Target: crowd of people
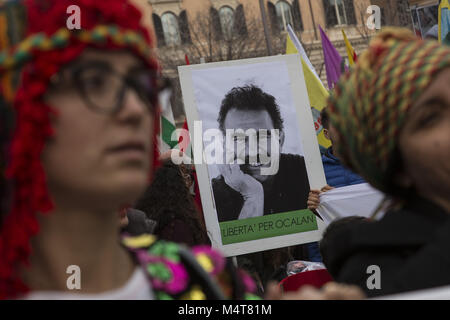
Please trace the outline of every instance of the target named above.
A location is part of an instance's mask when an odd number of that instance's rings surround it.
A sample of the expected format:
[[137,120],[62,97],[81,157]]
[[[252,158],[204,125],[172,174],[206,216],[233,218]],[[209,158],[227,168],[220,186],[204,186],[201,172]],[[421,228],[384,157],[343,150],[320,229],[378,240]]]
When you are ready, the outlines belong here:
[[[127,0],[94,1],[52,0],[47,1],[27,0],[27,40],[0,63],[0,73],[21,70],[21,77],[14,97],[10,102],[0,95],[0,299],[357,299],[450,285],[450,148],[450,48],[433,40],[422,40],[406,29],[387,29],[378,33],[352,69],[343,76],[333,91],[321,116],[325,134],[333,144],[322,156],[327,184],[320,190],[310,190],[308,199],[296,199],[313,211],[319,206],[321,193],[343,186],[366,182],[386,194],[387,212],[381,220],[375,220],[354,216],[331,222],[319,242],[246,255],[235,263],[212,248],[202,213],[192,194],[195,179],[193,166],[173,164],[169,158],[161,159],[157,142],[160,120],[158,93],[162,82],[153,39],[142,25],[140,12]],[[286,265],[293,260],[322,262],[334,281],[320,288],[304,287],[296,292],[284,293],[276,283],[286,277]],[[259,205],[246,207],[230,197],[236,192],[229,187],[225,171],[212,187],[224,190],[217,199],[219,214],[236,216]],[[237,106],[231,103],[224,107],[221,125],[225,128],[231,118],[242,122],[241,109],[252,110],[255,119],[265,111],[246,105]],[[72,32],[66,29],[66,8],[75,2],[81,7],[83,31]],[[81,289],[74,293],[67,288],[67,267],[75,263],[82,269]],[[367,267],[377,265],[382,272],[380,289],[367,288]],[[270,106],[270,97],[252,86],[230,93],[229,100],[251,93]],[[300,171],[304,172],[304,159],[283,159]],[[283,127],[271,115],[266,117],[271,127]],[[273,198],[273,206],[286,205]]]

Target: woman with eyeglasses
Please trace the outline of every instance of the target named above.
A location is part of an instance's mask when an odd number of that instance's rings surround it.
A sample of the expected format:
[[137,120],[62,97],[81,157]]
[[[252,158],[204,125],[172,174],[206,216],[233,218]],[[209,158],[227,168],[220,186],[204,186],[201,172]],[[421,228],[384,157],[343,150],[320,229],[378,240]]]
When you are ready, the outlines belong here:
[[[153,54],[153,43],[147,31],[140,25],[141,15],[127,0],[94,1],[70,0],[26,0],[25,4],[28,16],[27,38],[16,48],[0,54],[0,73],[21,68],[21,80],[14,99],[15,127],[7,144],[6,175],[12,190],[11,201],[6,212],[2,212],[0,232],[0,298],[43,299],[217,299],[250,297],[252,286],[247,277],[227,264],[219,254],[205,246],[188,249],[175,244],[157,240],[154,236],[144,234],[137,237],[119,235],[119,209],[135,202],[148,184],[157,162],[156,139],[159,124],[157,62]],[[82,30],[69,31],[66,27],[66,8],[75,4],[81,8]],[[227,280],[219,286],[215,278],[225,274]]]

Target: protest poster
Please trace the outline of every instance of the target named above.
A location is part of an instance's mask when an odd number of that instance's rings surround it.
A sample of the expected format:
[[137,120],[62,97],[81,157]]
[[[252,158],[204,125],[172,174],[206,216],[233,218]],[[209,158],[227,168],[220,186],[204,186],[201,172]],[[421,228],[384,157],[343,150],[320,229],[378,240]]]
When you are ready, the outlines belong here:
[[325,223],[307,208],[306,202],[310,188],[319,189],[326,184],[316,135],[299,54],[232,61],[179,67],[181,86],[191,139],[205,220],[213,247],[220,249],[227,257],[316,241],[320,239]]

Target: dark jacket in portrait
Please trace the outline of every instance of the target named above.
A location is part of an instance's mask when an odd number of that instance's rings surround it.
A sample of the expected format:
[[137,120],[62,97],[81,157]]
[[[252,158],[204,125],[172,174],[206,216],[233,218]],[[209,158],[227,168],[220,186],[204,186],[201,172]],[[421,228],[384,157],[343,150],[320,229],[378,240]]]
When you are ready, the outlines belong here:
[[[307,200],[309,192],[309,183],[304,159],[301,155],[284,154],[280,155],[279,169],[269,189],[264,186],[264,215],[299,210],[307,208]],[[236,191],[227,185],[223,177],[220,176],[212,180],[212,185],[219,222],[237,220],[243,206],[244,202],[243,198],[240,193]]]
[[[412,199],[403,209],[388,211],[381,220],[361,225],[350,225],[336,233],[329,240],[330,246],[327,250],[327,268],[336,281],[359,285],[369,296],[392,294],[441,286],[450,285],[450,214],[435,204],[420,198]],[[380,289],[368,289],[367,280],[374,272],[367,273],[367,268],[372,265],[379,267],[380,275]],[[370,284],[375,284],[372,278]]]

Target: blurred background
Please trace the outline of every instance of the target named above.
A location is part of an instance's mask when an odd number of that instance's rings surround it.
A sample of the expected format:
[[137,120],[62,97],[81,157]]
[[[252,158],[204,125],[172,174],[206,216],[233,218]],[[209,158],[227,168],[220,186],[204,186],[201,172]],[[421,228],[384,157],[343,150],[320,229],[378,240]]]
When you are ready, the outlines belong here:
[[[402,26],[412,29],[420,36],[425,36],[430,29],[438,23],[438,10],[439,0],[131,0],[142,10],[144,22],[154,33],[157,44],[158,54],[162,62],[164,76],[169,78],[174,91],[170,101],[176,126],[181,127],[185,120],[185,115],[178,78],[177,67],[187,63],[196,64],[204,62],[214,62],[283,54],[286,50],[287,25],[291,24],[323,83],[327,83],[319,28],[319,24],[344,58],[346,54],[346,49],[341,30],[344,30],[357,54],[364,50],[377,30],[371,30],[365,25],[370,15],[366,9],[371,5],[378,5],[381,10],[381,26]],[[0,0],[0,50],[17,43],[22,37],[26,15],[18,4],[22,0]],[[11,75],[1,80],[14,84],[16,75]],[[3,96],[8,96],[8,92],[3,92]]]

